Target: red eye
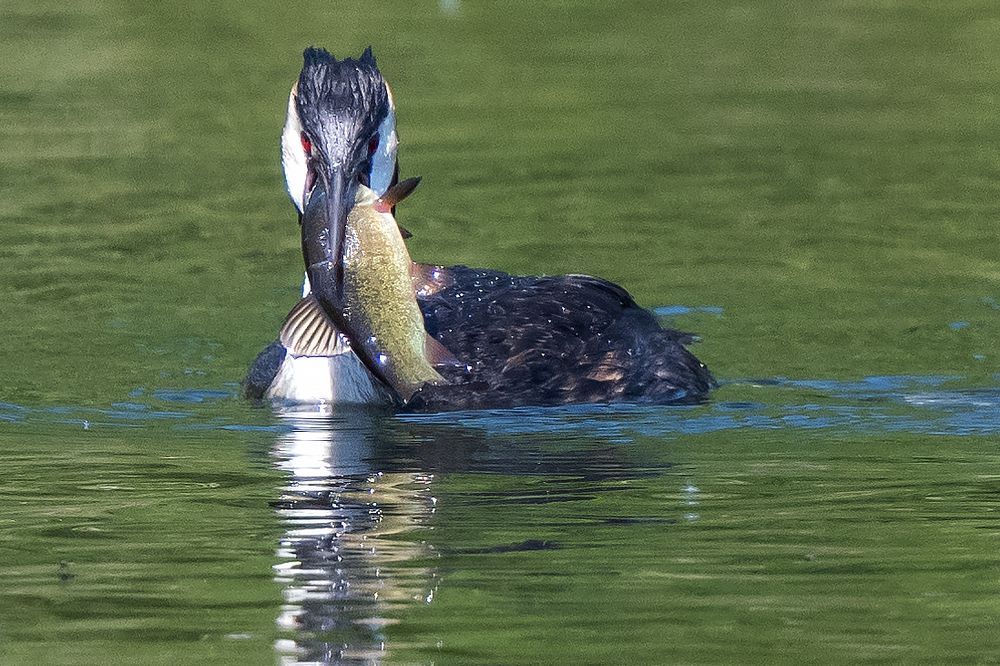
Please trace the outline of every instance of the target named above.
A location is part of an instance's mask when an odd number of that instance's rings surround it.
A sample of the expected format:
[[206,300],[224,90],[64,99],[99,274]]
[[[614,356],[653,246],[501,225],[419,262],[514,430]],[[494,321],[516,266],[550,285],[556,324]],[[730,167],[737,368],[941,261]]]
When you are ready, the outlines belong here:
[[312,150],[312,143],[304,132],[300,134],[300,138],[303,149],[307,156],[311,156]]
[[368,154],[370,158],[376,151],[378,147],[380,139],[379,135],[375,134],[370,140],[368,146]]

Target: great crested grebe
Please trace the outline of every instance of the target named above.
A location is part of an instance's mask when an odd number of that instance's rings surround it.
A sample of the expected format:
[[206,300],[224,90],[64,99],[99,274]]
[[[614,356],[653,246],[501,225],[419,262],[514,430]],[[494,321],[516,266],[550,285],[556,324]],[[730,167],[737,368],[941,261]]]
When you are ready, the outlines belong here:
[[[324,329],[323,343],[304,349],[278,339],[258,354],[243,385],[247,398],[295,402],[398,407],[405,411],[435,411],[612,402],[672,403],[702,400],[716,383],[706,366],[685,348],[693,336],[661,327],[650,312],[638,306],[623,288],[602,279],[580,275],[516,277],[496,270],[414,264],[413,282],[427,332],[446,347],[463,364],[439,368],[448,384],[423,386],[404,406],[368,368],[321,310],[299,312],[306,325]],[[335,266],[342,241],[336,229],[342,229],[359,182],[382,194],[398,181],[395,104],[369,47],[359,58],[338,60],[322,49],[306,49],[303,68],[291,91],[281,141],[283,170],[289,194],[301,217],[314,190],[322,187],[331,233],[302,239],[305,257],[323,257]],[[310,294],[309,274],[319,281],[322,275],[308,270],[302,296]]]

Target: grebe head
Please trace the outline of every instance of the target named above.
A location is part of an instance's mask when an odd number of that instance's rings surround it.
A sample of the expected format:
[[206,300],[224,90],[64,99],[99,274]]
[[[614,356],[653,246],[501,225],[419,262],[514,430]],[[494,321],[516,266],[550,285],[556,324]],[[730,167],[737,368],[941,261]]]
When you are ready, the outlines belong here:
[[[383,77],[369,48],[357,59],[347,58],[339,61],[324,49],[310,48],[305,50],[303,67],[289,94],[285,124],[281,136],[281,158],[288,194],[300,213],[304,212],[309,193],[320,179],[326,187],[335,187],[332,177],[336,173],[344,181],[364,183],[381,196],[396,180],[398,137],[396,131],[395,107],[389,86]],[[351,194],[349,187],[342,194]]]
[[[289,96],[286,119],[281,139],[283,168],[288,192],[303,221],[303,247],[307,268],[321,262],[329,266],[337,266],[341,261],[347,213],[354,204],[358,184],[364,185],[381,195],[396,181],[398,173],[396,155],[398,142],[392,96],[369,47],[357,60],[350,58],[339,60],[323,49],[309,48],[304,51],[304,64]],[[303,293],[310,289],[308,278]]]

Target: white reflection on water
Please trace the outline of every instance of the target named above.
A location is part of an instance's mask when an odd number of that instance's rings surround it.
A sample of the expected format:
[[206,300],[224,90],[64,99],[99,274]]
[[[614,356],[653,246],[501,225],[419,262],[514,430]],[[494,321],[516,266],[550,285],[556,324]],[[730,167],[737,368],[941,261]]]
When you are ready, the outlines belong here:
[[280,415],[291,429],[277,438],[273,451],[277,467],[288,473],[288,481],[274,506],[286,530],[276,551],[280,561],[274,568],[275,580],[284,586],[284,601],[276,624],[286,634],[275,646],[283,664],[308,663],[341,664],[381,662],[389,650],[383,631],[400,609],[413,604],[430,603],[438,580],[433,569],[400,565],[411,560],[435,555],[432,547],[420,541],[395,539],[389,537],[421,528],[435,511],[430,492],[432,475],[417,473],[384,473],[374,468],[377,416],[363,412],[336,417],[313,412],[285,411]]

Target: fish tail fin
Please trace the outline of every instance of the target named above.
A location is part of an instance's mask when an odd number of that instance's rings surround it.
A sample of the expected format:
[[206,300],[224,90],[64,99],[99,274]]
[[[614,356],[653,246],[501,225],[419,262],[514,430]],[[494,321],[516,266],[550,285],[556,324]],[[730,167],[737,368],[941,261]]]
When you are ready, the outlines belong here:
[[425,335],[424,348],[426,357],[433,367],[455,367],[468,369],[468,365],[459,360],[456,356],[441,343],[428,334]]
[[403,401],[404,404],[409,402],[415,393],[425,386],[430,385],[436,386],[450,383],[433,368],[427,367],[422,376],[417,381],[399,382],[391,385],[393,389]]
[[425,332],[424,347],[425,356],[429,364],[425,367],[419,380],[407,383],[402,383],[392,386],[405,403],[409,402],[414,394],[422,387],[426,385],[439,386],[451,383],[437,371],[436,367],[457,367],[469,372],[469,366],[458,359],[441,343]]

